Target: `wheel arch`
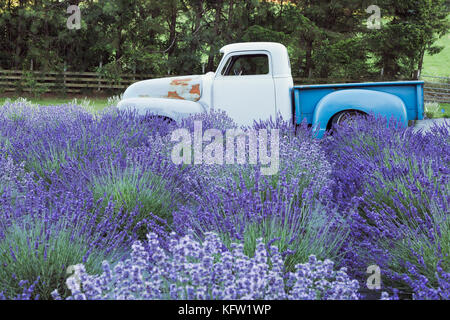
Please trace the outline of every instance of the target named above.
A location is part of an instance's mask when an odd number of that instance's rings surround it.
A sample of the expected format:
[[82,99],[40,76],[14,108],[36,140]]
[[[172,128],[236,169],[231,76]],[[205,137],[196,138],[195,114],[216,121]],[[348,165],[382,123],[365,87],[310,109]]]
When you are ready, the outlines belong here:
[[318,129],[320,137],[327,130],[328,130],[332,120],[336,115],[343,111],[356,111],[365,114],[373,113],[388,116],[393,116],[403,122],[407,122],[407,116],[406,107],[403,101],[395,95],[379,91],[360,89],[345,89],[332,92],[323,97],[317,104],[313,116],[313,126]]

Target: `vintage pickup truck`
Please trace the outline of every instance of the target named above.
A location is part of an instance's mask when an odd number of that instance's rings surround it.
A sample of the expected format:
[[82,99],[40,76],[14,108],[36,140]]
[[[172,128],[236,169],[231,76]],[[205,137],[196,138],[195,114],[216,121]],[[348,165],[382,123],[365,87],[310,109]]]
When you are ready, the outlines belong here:
[[330,129],[335,124],[350,119],[356,114],[366,114],[373,113],[395,118],[406,124],[411,120],[423,120],[424,105],[423,100],[423,81],[410,81],[309,85],[294,86],[288,52],[283,44],[266,42],[226,44],[220,51],[223,57],[216,71],[200,75],[162,78],[140,81],[128,87],[118,105],[118,109],[136,109],[139,114],[150,113],[176,121],[195,113],[206,112],[211,108],[224,110],[239,125],[250,125],[255,120],[264,120],[278,115],[299,125],[304,119],[316,129],[316,137],[321,138],[326,130]]

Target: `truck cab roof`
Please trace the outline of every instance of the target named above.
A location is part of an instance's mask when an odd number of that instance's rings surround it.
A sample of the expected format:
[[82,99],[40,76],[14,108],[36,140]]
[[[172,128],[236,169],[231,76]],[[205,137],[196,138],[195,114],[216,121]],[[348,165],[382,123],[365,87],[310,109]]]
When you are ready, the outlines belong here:
[[248,51],[264,51],[269,52],[272,59],[272,63],[273,77],[291,77],[291,73],[290,62],[288,52],[285,46],[279,43],[271,42],[243,42],[241,43],[236,43],[227,45],[221,48],[220,51],[225,56],[231,53],[237,52]]

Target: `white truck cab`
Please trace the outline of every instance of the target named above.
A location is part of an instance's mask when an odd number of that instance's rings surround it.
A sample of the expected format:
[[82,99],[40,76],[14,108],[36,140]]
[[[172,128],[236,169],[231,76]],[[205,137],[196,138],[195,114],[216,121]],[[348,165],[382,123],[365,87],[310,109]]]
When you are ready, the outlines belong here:
[[210,108],[224,110],[239,125],[250,125],[255,120],[264,120],[275,117],[279,112],[286,121],[292,118],[292,106],[291,91],[293,87],[289,57],[286,47],[282,44],[269,42],[251,42],[226,45],[220,51],[223,57],[215,73],[211,72],[204,75],[173,77],[140,81],[128,87],[118,105],[118,109],[135,109],[140,114],[151,113],[178,121],[194,113],[207,112]]

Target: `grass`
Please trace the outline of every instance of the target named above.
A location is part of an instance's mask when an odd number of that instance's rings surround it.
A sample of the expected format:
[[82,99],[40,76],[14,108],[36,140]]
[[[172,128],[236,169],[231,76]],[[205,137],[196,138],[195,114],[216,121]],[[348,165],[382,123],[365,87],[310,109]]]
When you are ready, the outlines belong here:
[[[438,40],[435,44],[444,48],[440,53],[433,55],[425,54],[424,58],[422,74],[424,75],[435,76],[450,77],[450,63],[449,65],[450,57],[450,33],[448,33]],[[448,15],[446,20],[450,21],[450,15]]]
[[450,77],[450,32],[435,43],[440,46],[444,46],[444,49],[440,53],[431,56],[427,54],[424,58],[424,66],[422,72],[423,75],[435,76]]
[[430,119],[435,118],[450,118],[450,104],[446,103],[426,103],[425,106],[425,116]]
[[[61,97],[49,96],[47,97],[36,98],[30,97],[25,97],[28,101],[34,104],[41,105],[59,105],[74,102],[74,98],[75,100],[81,103],[89,102],[89,106],[91,107],[93,111],[101,111],[109,105],[107,97]],[[0,106],[4,105],[7,100],[13,101],[22,98],[17,96],[12,96],[8,97],[0,97]]]
[[[450,77],[450,33],[437,40],[436,44],[439,46],[443,46],[444,48],[439,54],[433,55],[426,54],[424,58],[424,64],[422,72],[422,75],[431,76]],[[427,106],[425,111],[428,118],[450,118],[450,104],[446,103],[442,103],[437,106],[433,104],[427,108]],[[441,112],[443,108],[444,112]]]

